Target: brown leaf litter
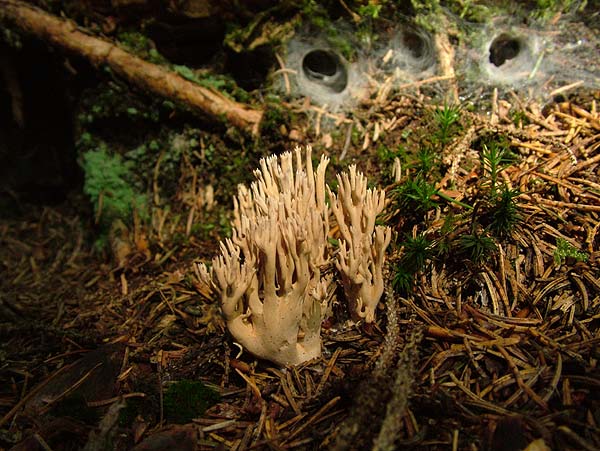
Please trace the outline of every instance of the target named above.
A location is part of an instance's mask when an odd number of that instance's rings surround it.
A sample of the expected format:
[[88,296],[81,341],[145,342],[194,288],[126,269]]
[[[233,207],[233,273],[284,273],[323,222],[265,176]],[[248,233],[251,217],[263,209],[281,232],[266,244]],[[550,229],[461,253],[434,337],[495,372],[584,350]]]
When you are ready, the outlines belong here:
[[[493,119],[468,113],[463,133],[448,144],[445,155],[450,170],[439,186],[458,200],[476,199],[481,173],[475,142],[485,134],[504,135],[521,158],[499,174],[505,183],[521,192],[517,199],[523,218],[509,239],[497,243],[497,251],[479,266],[455,261],[442,262],[419,274],[415,290],[401,298],[388,287],[377,326],[369,328],[329,321],[323,328],[324,357],[286,370],[258,361],[231,342],[219,314],[217,302],[193,275],[191,260],[212,256],[216,240],[197,241],[187,221],[180,221],[167,211],[157,211],[152,230],[117,234],[130,240],[126,252],[119,252],[116,267],[92,252],[83,221],[65,207],[33,209],[16,218],[0,221],[0,284],[1,346],[0,439],[4,447],[24,438],[51,449],[64,449],[65,430],[78,437],[79,444],[91,444],[91,437],[113,437],[116,449],[157,449],[153,443],[169,443],[181,433],[188,449],[443,449],[463,450],[537,448],[590,450],[600,448],[600,382],[597,351],[600,338],[600,119],[594,101],[579,105],[564,101],[542,109],[533,104],[520,107],[527,124],[515,124],[509,113],[516,108],[496,99]],[[394,141],[402,131],[420,124],[429,105],[426,95],[388,99],[348,118],[339,116],[340,140],[328,141],[330,154],[357,159],[375,174],[376,160],[368,151],[376,142]],[[164,383],[186,379],[201,380],[220,391],[220,401],[186,426],[167,429],[163,411]],[[101,419],[115,403],[145,402],[128,425],[118,422],[116,409],[104,435],[95,426],[67,413],[48,415],[54,404],[77,392]],[[569,258],[557,263],[554,255],[560,239],[588,254],[587,262]],[[319,123],[326,112],[291,105]],[[427,234],[442,235],[443,222],[432,216]],[[179,199],[197,198],[197,188],[185,185]],[[458,231],[471,227],[469,215],[462,215],[454,226]],[[189,236],[184,245],[169,241],[177,229]],[[325,132],[317,127],[302,132],[317,139]],[[355,144],[350,137],[353,123],[362,136]]]

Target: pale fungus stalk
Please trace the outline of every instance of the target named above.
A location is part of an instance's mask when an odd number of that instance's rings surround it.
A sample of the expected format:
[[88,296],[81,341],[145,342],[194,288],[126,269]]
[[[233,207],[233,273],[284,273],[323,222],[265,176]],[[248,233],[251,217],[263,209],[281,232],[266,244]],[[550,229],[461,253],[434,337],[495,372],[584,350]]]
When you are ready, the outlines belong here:
[[338,174],[338,194],[336,195],[329,190],[332,210],[340,230],[339,251],[336,261],[336,266],[340,272],[342,285],[353,314],[369,323],[375,321],[375,311],[384,289],[383,270],[385,251],[391,240],[391,228],[375,225],[377,215],[383,211],[385,204],[385,194],[383,190],[367,189],[367,177],[356,169],[356,165],[351,165],[348,173]]
[[[323,155],[317,168],[313,170],[310,147],[304,153],[297,147],[295,151],[263,159],[255,172],[256,180],[248,187],[240,185],[234,202],[233,229],[232,237],[221,243],[221,255],[214,258],[210,270],[203,264],[197,264],[197,273],[202,280],[210,285],[221,301],[223,314],[230,332],[239,344],[256,356],[284,366],[297,364],[321,356],[320,328],[327,308],[331,276],[324,276],[323,266],[330,265],[333,258],[328,242],[330,211],[334,214],[340,229],[341,237],[335,263],[339,271],[342,285],[354,316],[367,322],[375,321],[375,310],[383,291],[383,268],[385,252],[391,237],[390,227],[375,226],[376,217],[384,208],[385,196],[383,191],[367,189],[366,177],[351,165],[349,174],[338,175],[339,189],[337,196],[325,185],[325,172],[329,159]],[[329,194],[331,211],[326,202],[326,187]]]
[[314,173],[309,148],[304,155],[298,147],[294,153],[287,152],[280,156],[261,160],[260,170],[254,171],[257,179],[249,188],[240,185],[234,204],[233,237],[221,245],[222,255],[213,259],[213,265],[210,271],[202,264],[198,266],[200,277],[210,283],[221,298],[223,312],[230,332],[241,345],[253,354],[281,365],[295,365],[319,356],[321,352],[320,326],[326,306],[327,280],[321,277],[321,267],[327,260],[328,213],[325,203],[325,188],[324,173],[329,160],[324,156]]

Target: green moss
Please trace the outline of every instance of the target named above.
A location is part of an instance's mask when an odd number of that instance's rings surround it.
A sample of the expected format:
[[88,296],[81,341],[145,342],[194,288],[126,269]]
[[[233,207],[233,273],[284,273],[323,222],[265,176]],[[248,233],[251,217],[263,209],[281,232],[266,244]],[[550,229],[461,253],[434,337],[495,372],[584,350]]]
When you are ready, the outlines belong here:
[[81,111],[77,119],[84,128],[95,125],[102,121],[128,121],[133,122],[148,121],[152,123],[158,123],[161,118],[161,110],[168,110],[163,112],[165,116],[171,113],[173,108],[159,99],[147,99],[133,95],[125,85],[113,81],[100,84],[93,89],[87,90],[82,97]]
[[439,0],[411,0],[411,5],[412,5],[415,17],[415,23],[420,27],[430,32],[435,33],[443,26],[444,17]]
[[409,293],[413,287],[415,277],[417,273],[424,270],[427,262],[433,256],[434,243],[428,239],[424,234],[417,234],[415,237],[407,236],[405,240],[400,245],[403,250],[402,256],[394,268],[394,274],[392,284],[397,293],[404,295]]
[[174,65],[172,70],[187,80],[199,85],[200,86],[217,91],[229,98],[242,102],[249,102],[251,97],[249,93],[237,85],[237,84],[231,77],[206,71],[197,71],[183,65]]
[[413,212],[418,215],[425,215],[428,211],[437,207],[438,203],[437,199],[438,191],[433,183],[426,180],[423,176],[420,175],[407,181],[395,189],[392,194],[392,199],[397,203],[399,210],[404,211]]
[[135,31],[124,31],[117,34],[117,39],[121,44],[124,47],[132,53],[154,64],[167,64],[168,62],[156,49],[151,40],[143,34]]
[[346,60],[351,61],[355,58],[356,52],[359,47],[350,39],[347,33],[342,33],[337,27],[333,26],[329,26],[327,29],[327,38],[330,44],[341,53],[341,54]]
[[361,17],[365,17],[374,19],[378,18],[380,13],[383,6],[382,4],[377,3],[370,1],[365,5],[361,5],[358,9],[358,13]]
[[486,261],[498,248],[492,238],[488,236],[482,231],[474,231],[471,233],[462,235],[459,240],[459,244],[462,252],[466,254],[468,258],[478,265]]
[[543,22],[549,21],[558,14],[565,14],[578,11],[580,12],[584,10],[587,5],[587,1],[565,0],[536,0],[536,8],[532,15]]
[[438,144],[444,147],[452,137],[455,134],[461,129],[460,123],[461,109],[459,105],[449,105],[445,104],[444,106],[435,110],[432,114],[432,120],[436,127],[432,137],[434,144]]
[[524,126],[529,125],[530,122],[529,119],[523,110],[519,109],[511,111],[511,112],[510,116],[513,123],[516,127],[521,128]]
[[182,380],[171,385],[165,393],[163,402],[165,418],[172,423],[184,424],[191,422],[192,419],[201,417],[208,408],[218,402],[220,398],[219,394],[215,391],[199,381]]
[[496,194],[490,198],[490,206],[487,215],[489,218],[489,230],[499,237],[506,237],[510,236],[515,228],[522,220],[521,209],[516,202],[516,198],[520,195],[519,189],[511,189],[504,183]]
[[148,218],[148,209],[146,196],[136,191],[131,185],[133,167],[122,159],[119,154],[110,154],[105,145],[101,145],[95,150],[90,150],[82,153],[82,165],[85,177],[84,186],[84,191],[90,198],[94,206],[95,212],[104,232],[107,232],[114,219],[120,219],[126,222],[130,221],[134,208],[143,219]]
[[589,256],[587,253],[580,251],[566,240],[562,238],[557,238],[556,245],[553,255],[554,261],[557,266],[564,264],[568,259],[573,259],[579,262],[584,262],[588,260]]
[[289,118],[289,114],[279,103],[269,103],[266,107],[263,114],[263,118],[261,122],[261,133],[269,136],[273,138],[281,136],[280,129],[282,125],[288,127],[290,122]]
[[[253,19],[248,24],[234,23],[228,23],[228,31],[223,41],[224,45],[230,48],[237,53],[248,51],[252,51],[260,47],[267,46],[275,46],[285,41],[293,35],[294,30],[299,23],[299,16],[295,15],[290,17],[286,2],[282,2],[269,9],[252,15]],[[239,2],[240,6],[245,2]],[[281,18],[281,20],[274,20]]]
[[427,147],[421,147],[417,152],[415,156],[416,160],[410,165],[417,170],[417,174],[422,174],[429,177],[433,174],[434,178],[439,178],[437,172],[438,167],[440,158],[438,153]]

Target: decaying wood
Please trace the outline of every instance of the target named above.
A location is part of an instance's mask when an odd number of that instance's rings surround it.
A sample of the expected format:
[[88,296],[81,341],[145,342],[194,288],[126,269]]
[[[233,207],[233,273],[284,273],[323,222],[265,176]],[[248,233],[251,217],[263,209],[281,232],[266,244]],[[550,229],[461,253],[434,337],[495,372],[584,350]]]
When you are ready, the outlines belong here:
[[261,111],[229,99],[219,92],[202,87],[165,68],[148,62],[124,50],[112,43],[86,33],[73,22],[58,18],[23,2],[12,0],[0,0],[0,23],[13,26],[26,33],[67,51],[84,57],[96,67],[108,66],[113,72],[130,83],[146,91],[177,102],[187,106],[197,113],[222,121],[249,132],[256,134],[262,117]]

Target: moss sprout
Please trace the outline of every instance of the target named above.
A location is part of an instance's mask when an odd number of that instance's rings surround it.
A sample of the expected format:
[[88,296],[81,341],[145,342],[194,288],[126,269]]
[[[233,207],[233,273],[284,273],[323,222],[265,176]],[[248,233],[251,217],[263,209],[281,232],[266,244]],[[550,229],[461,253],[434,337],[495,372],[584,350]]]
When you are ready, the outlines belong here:
[[574,260],[578,262],[583,262],[587,261],[589,257],[587,253],[580,251],[574,246],[565,239],[563,238],[558,238],[556,242],[556,247],[553,253],[554,262],[558,266],[562,265],[569,260]]

